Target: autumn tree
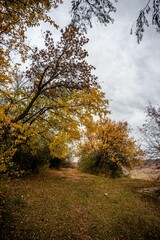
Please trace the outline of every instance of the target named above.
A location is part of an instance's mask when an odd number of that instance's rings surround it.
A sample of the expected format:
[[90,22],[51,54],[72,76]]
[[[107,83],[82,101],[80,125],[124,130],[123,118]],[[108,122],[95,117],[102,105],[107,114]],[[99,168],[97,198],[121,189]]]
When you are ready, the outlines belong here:
[[80,160],[80,166],[82,170],[97,173],[111,174],[114,177],[118,176],[122,174],[122,167],[125,166],[131,168],[136,165],[140,164],[143,153],[133,138],[129,136],[129,130],[127,122],[119,122],[113,121],[108,118],[104,118],[98,121],[94,122],[93,121],[90,125],[86,130],[84,134],[84,139],[81,143],[79,148]]
[[12,53],[20,54],[22,61],[25,61],[29,47],[26,41],[26,32],[27,28],[32,27],[39,26],[41,21],[48,22],[54,26],[54,27],[58,27],[52,18],[47,15],[48,12],[62,2],[61,0],[42,0],[38,1],[32,0],[2,0],[0,3],[0,60],[1,70],[0,81],[1,85],[4,85],[13,81],[14,81],[14,76],[12,76],[14,70],[13,63],[11,56]]
[[51,17],[48,16],[49,11],[53,8],[54,8],[59,4],[63,2],[60,0],[38,0],[40,1],[34,0],[1,0],[0,3],[0,33],[1,39],[0,43],[1,49],[1,53],[5,54],[4,58],[5,57],[9,55],[9,51],[19,51],[19,52],[24,54],[25,41],[26,37],[26,32],[27,28],[31,27],[35,27],[40,25],[40,21],[48,22],[57,28],[58,26]]
[[145,122],[139,130],[142,137],[142,138],[147,155],[148,158],[155,159],[160,158],[160,106],[154,106],[151,104],[150,103],[146,110],[147,116],[146,115],[146,120]]
[[[23,47],[23,43],[25,38],[25,32],[27,27],[38,26],[40,21],[46,21],[52,24],[56,27],[58,27],[55,21],[53,20],[54,18],[49,17],[47,14],[51,9],[57,7],[64,2],[61,0],[42,0],[38,1],[20,0],[11,0],[7,1],[3,0],[0,3],[1,15],[1,19],[0,33],[2,37],[2,41],[3,45],[10,43],[11,45],[10,49],[19,47],[20,51],[24,51]],[[88,26],[92,28],[92,22],[94,18],[98,22],[106,26],[110,23],[114,23],[114,18],[110,15],[116,11],[116,3],[119,0],[105,0],[101,1],[93,0],[72,0],[71,3],[72,4],[71,8],[72,22],[84,30],[86,30]],[[135,34],[137,38],[138,44],[141,41],[146,27],[153,26],[158,33],[160,30],[160,0],[147,0],[145,5],[143,9],[141,9],[137,18],[135,27],[133,27],[132,32],[135,28]],[[8,39],[5,38],[6,34]]]
[[[26,31],[28,27],[32,27],[39,26],[40,21],[47,21],[55,27],[58,27],[55,23],[47,14],[51,8],[57,7],[57,4],[62,3],[60,0],[42,0],[38,1],[22,0],[2,0],[0,3],[0,109],[1,121],[6,123],[6,130],[11,118],[10,114],[8,112],[8,106],[13,99],[15,95],[13,89],[11,85],[16,84],[18,76],[17,75],[18,66],[16,62],[12,60],[13,53],[20,56],[23,63],[27,58],[28,51],[30,48],[26,42]],[[14,154],[9,150],[10,153],[6,155]],[[3,131],[1,129],[1,137]],[[19,90],[19,94],[21,94]]]
[[107,101],[97,82],[97,78],[92,73],[94,67],[88,64],[86,60],[88,54],[84,47],[88,40],[76,27],[69,25],[66,29],[61,31],[62,35],[60,41],[55,44],[53,40],[52,35],[49,31],[46,32],[45,41],[46,48],[39,50],[36,47],[30,56],[31,63],[26,72],[17,75],[13,84],[9,88],[8,94],[5,92],[1,101],[1,142],[5,149],[12,145],[15,150],[17,145],[22,143],[29,144],[33,151],[37,150],[38,144],[43,139],[49,148],[51,153],[55,157],[65,157],[68,151],[68,145],[74,140],[80,137],[79,126],[82,125],[95,114],[101,114],[101,112],[106,112],[106,105]]
[[[106,111],[105,106],[107,102],[97,82],[97,78],[92,73],[94,67],[89,65],[86,60],[87,54],[83,47],[88,41],[78,29],[70,25],[62,34],[61,40],[55,45],[50,32],[46,31],[45,44],[46,48],[40,50],[36,48],[32,49],[26,42],[26,28],[39,26],[40,21],[48,22],[57,28],[58,27],[52,18],[48,16],[48,12],[53,8],[57,7],[63,1],[59,0],[50,0],[32,1],[28,0],[12,1],[6,1],[4,0],[0,2],[1,14],[0,37],[1,35],[0,48],[1,75],[0,80],[0,121],[1,171],[5,170],[6,164],[11,163],[10,167],[12,167],[11,159],[19,148],[21,153],[23,149],[27,147],[34,155],[36,151],[42,149],[46,146],[54,157],[65,157],[68,151],[69,144],[75,139],[80,138],[80,125],[85,123],[94,114],[100,113],[102,111]],[[12,62],[12,53],[20,54],[22,61],[30,60],[31,64],[26,72],[20,73],[18,64]]]

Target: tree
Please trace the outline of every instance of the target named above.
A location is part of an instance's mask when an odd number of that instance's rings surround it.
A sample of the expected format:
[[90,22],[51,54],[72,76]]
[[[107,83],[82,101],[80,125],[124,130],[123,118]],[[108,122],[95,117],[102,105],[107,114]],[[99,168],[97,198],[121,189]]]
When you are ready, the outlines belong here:
[[[118,2],[117,0],[113,1],[105,0],[101,1],[93,0],[72,0],[72,10],[71,10],[73,17],[73,22],[77,25],[79,26],[86,31],[87,27],[92,27],[92,21],[94,17],[98,23],[99,21],[100,23],[105,25],[106,27],[109,23],[113,23],[113,18],[109,15],[113,12],[116,12],[116,9],[112,2]],[[145,29],[145,27],[153,26],[158,33],[160,32],[160,0],[147,0],[147,2],[143,9],[141,9],[136,21],[135,32],[135,34],[137,38],[137,42],[139,43],[143,40],[142,39]],[[134,27],[131,30],[131,34],[132,34]],[[150,21],[149,19],[151,19],[151,23]]]
[[[149,0],[146,5],[140,12],[136,21],[136,30],[135,35],[136,33],[138,43],[140,43],[142,40],[145,29],[145,27],[148,27],[152,25],[159,34],[160,30],[160,0]],[[148,20],[151,19],[151,22]],[[131,32],[132,34],[132,30],[131,28]]]
[[[50,32],[46,32],[45,42],[46,48],[40,50],[36,48],[32,49],[26,43],[26,31],[28,27],[38,26],[40,21],[48,22],[57,28],[56,24],[47,14],[51,8],[57,7],[63,1],[59,0],[50,0],[32,1],[28,0],[12,1],[7,1],[3,0],[0,4],[1,10],[1,20],[0,31],[1,39],[0,46],[1,76],[0,81],[1,85],[0,92],[0,144],[1,162],[0,167],[2,172],[6,170],[6,164],[13,168],[12,158],[15,154],[17,150],[26,152],[26,148],[34,154],[39,150],[47,147],[53,157],[57,157],[64,158],[69,150],[70,143],[74,140],[80,138],[80,125],[84,124],[95,114],[100,114],[101,111],[106,111],[105,105],[107,102],[97,82],[97,78],[92,73],[94,67],[88,64],[86,60],[88,53],[83,48],[88,41],[78,30],[75,26],[70,25],[66,29],[61,31],[62,35],[61,40],[55,45]],[[26,72],[20,73],[18,64],[13,64],[11,55],[14,51],[20,54],[22,61],[30,60],[31,64]]]
[[159,105],[155,106],[152,106],[150,103],[146,110],[146,112],[147,114],[145,123],[143,125],[139,130],[142,136],[144,142],[144,146],[146,150],[146,152],[149,158],[153,159],[160,158],[160,107]]
[[10,47],[10,50],[14,50],[18,51],[18,50],[22,53],[24,53],[23,49],[26,37],[25,34],[27,28],[32,27],[38,26],[40,25],[40,21],[43,21],[48,22],[57,28],[59,26],[46,14],[52,9],[50,8],[54,8],[59,4],[63,2],[60,0],[38,0],[40,1],[34,0],[1,0],[0,5],[0,14],[1,12],[0,19],[0,31],[1,41],[0,43],[2,52],[9,54],[8,51],[8,47]]
[[95,173],[101,173],[110,174],[115,177],[122,174],[122,167],[125,166],[131,168],[136,165],[140,164],[143,153],[139,146],[137,145],[135,140],[129,136],[129,131],[127,122],[118,122],[112,121],[108,118],[103,118],[96,122],[92,122],[85,132],[85,137],[84,141],[80,144],[80,148],[79,152],[80,156],[80,165],[83,170]]
[[[40,21],[40,20],[49,22],[57,28],[59,26],[46,14],[53,8],[55,8],[64,1],[60,0],[42,0],[38,1],[22,0],[13,0],[5,1],[7,0],[2,0],[0,4],[1,14],[0,22],[1,22],[0,30],[0,34],[2,37],[1,43],[3,46],[10,45],[10,49],[16,49],[21,51],[19,52],[24,52],[24,46],[25,32],[27,27],[38,26]],[[99,22],[106,26],[114,21],[112,17],[111,18],[111,13],[116,12],[116,7],[114,6],[114,2],[118,2],[118,0],[105,0],[101,1],[95,0],[72,0],[71,15],[72,13],[72,22],[85,31],[89,25],[90,28],[94,17],[98,23]],[[136,28],[135,35],[136,33],[138,44],[141,41],[144,33],[145,27],[154,26],[156,31],[159,32],[160,30],[160,0],[148,0],[146,4],[143,9],[141,9],[136,21]],[[8,54],[6,50],[2,49],[1,50]],[[149,19],[152,19],[150,24]]]
[[13,63],[11,60],[11,55],[13,52],[20,53],[22,60],[25,62],[29,48],[25,41],[26,39],[26,32],[27,28],[32,27],[39,26],[40,21],[46,21],[53,25],[53,26],[58,27],[54,21],[47,14],[51,8],[55,8],[59,4],[63,2],[60,0],[42,0],[38,1],[32,0],[0,0],[0,38],[1,36],[0,45],[0,62],[1,68],[0,83],[3,85],[14,80],[12,76],[13,72]]
[[[94,17],[98,22],[107,26],[109,22],[113,23],[114,20],[113,19],[109,14],[116,11],[116,8],[115,8],[110,0],[105,0],[101,1],[93,0],[72,0],[72,7],[71,11],[72,15],[72,22],[82,29],[86,31],[87,27],[92,27],[92,21]],[[117,2],[117,0],[114,1]]]
[[88,54],[84,47],[88,40],[76,27],[69,25],[66,29],[61,31],[62,35],[60,40],[55,46],[51,33],[47,30],[45,38],[45,44],[46,48],[40,50],[35,48],[30,57],[31,63],[26,72],[15,75],[15,79],[12,85],[10,84],[8,91],[4,91],[1,100],[1,112],[0,116],[1,132],[1,137],[2,155],[6,157],[5,152],[8,156],[8,148],[11,148],[11,155],[19,144],[29,144],[30,148],[34,151],[38,150],[39,143],[43,139],[49,148],[51,153],[55,157],[64,158],[68,152],[68,147],[71,142],[80,137],[80,131],[79,126],[93,116],[102,112],[106,112],[105,106],[107,102],[97,82],[97,78],[92,73],[93,67],[87,63],[86,58]]

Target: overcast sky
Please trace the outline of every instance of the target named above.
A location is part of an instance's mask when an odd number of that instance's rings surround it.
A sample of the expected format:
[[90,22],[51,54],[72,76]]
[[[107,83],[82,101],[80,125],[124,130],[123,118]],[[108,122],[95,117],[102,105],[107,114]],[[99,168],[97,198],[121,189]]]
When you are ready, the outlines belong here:
[[[106,97],[110,100],[110,109],[112,112],[112,119],[119,120],[127,120],[128,122],[134,130],[144,122],[145,118],[144,110],[148,103],[156,104],[160,104],[160,36],[152,27],[145,32],[142,43],[137,45],[136,35],[130,35],[130,29],[135,22],[139,12],[146,4],[147,0],[120,0],[115,5],[117,9],[117,12],[111,16],[115,19],[114,24],[110,24],[106,27],[104,27],[99,24],[95,23],[93,28],[88,30],[87,36],[90,40],[86,47],[89,53],[88,62],[97,68],[96,69],[95,73],[98,77],[102,87],[102,90],[106,93]],[[51,13],[56,22],[62,28],[70,22],[70,17],[69,13],[70,4],[69,0],[63,1],[65,3]],[[40,39],[41,31],[37,29],[28,31],[32,44],[41,46],[42,42]],[[59,32],[53,29],[55,40],[58,40]],[[41,27],[44,31],[47,26],[43,23]]]

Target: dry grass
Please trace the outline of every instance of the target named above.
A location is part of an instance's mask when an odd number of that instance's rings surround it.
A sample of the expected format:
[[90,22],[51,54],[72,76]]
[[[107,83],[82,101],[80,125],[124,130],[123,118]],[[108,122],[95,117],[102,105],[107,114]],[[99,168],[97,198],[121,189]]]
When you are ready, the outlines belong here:
[[1,210],[3,218],[6,222],[3,222],[3,232],[2,239],[6,239],[21,240],[19,239],[31,240],[35,239],[40,240],[96,240],[118,240],[122,239],[139,240],[148,240],[160,239],[160,211],[159,193],[154,193],[141,191],[141,189],[160,186],[158,182],[129,179],[109,179],[88,174],[81,173],[76,170],[71,169],[67,170],[56,171],[50,170],[38,176],[34,176],[21,180],[12,180],[8,182],[3,182],[2,192],[5,190],[6,197]]
[[134,169],[130,172],[131,178],[135,179],[152,180],[156,180],[160,179],[160,160],[146,160],[141,167],[138,167]]

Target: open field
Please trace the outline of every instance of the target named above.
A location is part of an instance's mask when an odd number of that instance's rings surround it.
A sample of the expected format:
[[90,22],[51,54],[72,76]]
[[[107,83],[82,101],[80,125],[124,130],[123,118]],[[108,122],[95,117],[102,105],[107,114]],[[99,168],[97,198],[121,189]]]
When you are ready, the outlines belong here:
[[[74,169],[57,171],[53,170],[46,170],[46,172],[39,175],[23,179],[18,179],[7,181],[1,181],[1,194],[5,193],[5,198],[2,197],[2,203],[1,210],[2,216],[1,221],[3,221],[2,228],[3,232],[2,239],[9,240],[21,240],[19,239],[31,240],[35,239],[40,240],[117,240],[125,239],[136,240],[148,240],[160,239],[160,191],[159,193],[160,182],[132,179],[127,178],[119,179],[113,179],[81,173]],[[155,189],[155,191],[143,191],[147,188]]]

